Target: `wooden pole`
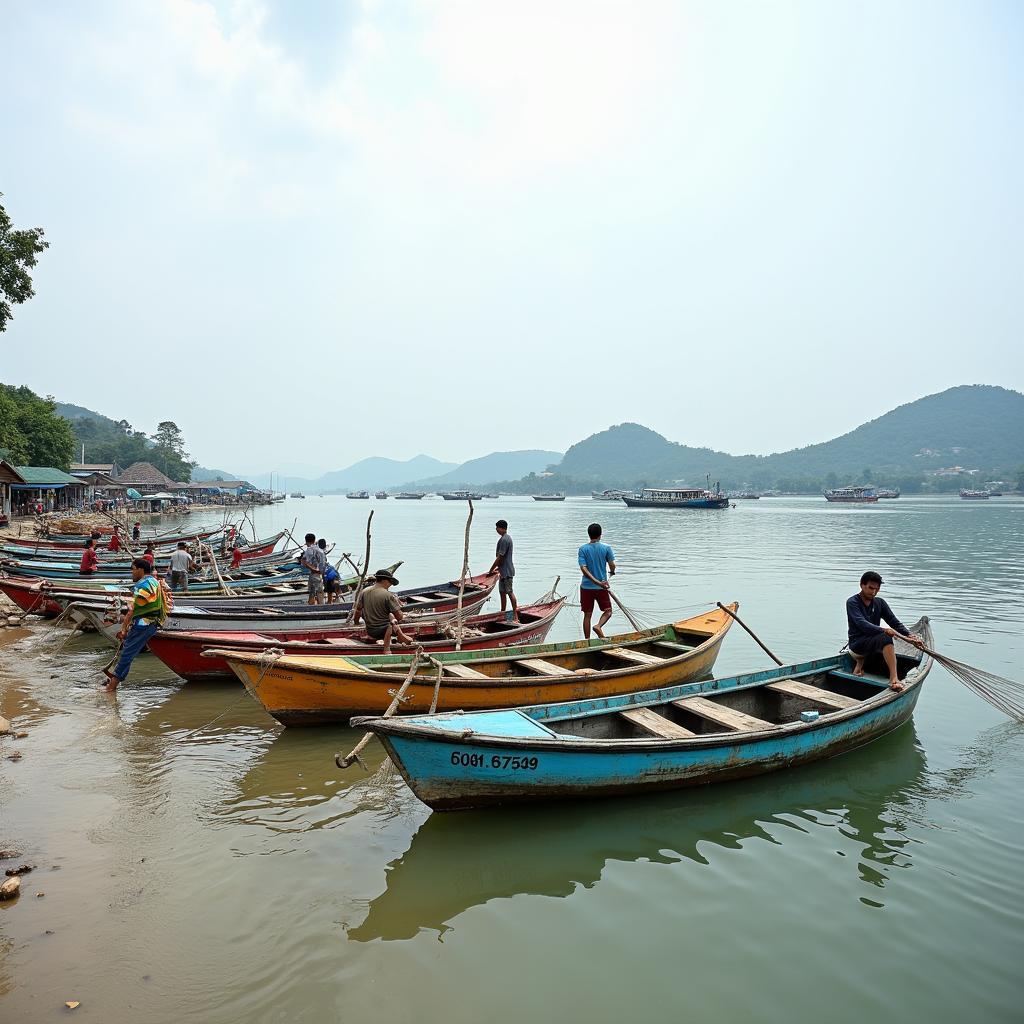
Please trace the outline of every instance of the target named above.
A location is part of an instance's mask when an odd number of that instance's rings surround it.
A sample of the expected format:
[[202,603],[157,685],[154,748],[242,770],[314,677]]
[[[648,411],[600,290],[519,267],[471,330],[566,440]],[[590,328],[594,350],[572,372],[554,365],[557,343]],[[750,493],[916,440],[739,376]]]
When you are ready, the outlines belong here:
[[371,546],[371,524],[374,513],[372,509],[367,519],[366,532],[366,541],[363,568],[352,604],[348,618],[348,624],[353,623],[356,608],[363,590],[368,569]]
[[615,593],[609,589],[608,592],[615,603],[628,619],[634,631],[639,632],[643,629],[642,625],[635,619],[631,613],[622,603]]
[[[392,717],[402,701],[405,694],[413,679],[423,654],[423,648],[417,644],[408,673],[402,685],[394,695],[393,700],[381,717],[386,718]],[[335,762],[339,768],[346,769],[356,762],[367,771],[359,755],[372,738],[373,733],[368,731],[347,756],[336,755]]]
[[783,663],[759,638],[732,610],[725,606],[720,602],[716,602],[717,606],[729,615],[747,632],[762,649],[765,653],[775,661],[777,665],[782,666]]
[[472,499],[468,499],[469,511],[465,528],[464,543],[464,559],[458,594],[456,621],[455,650],[460,652],[463,632],[463,610],[464,592],[467,574],[469,570],[469,551],[470,529],[474,514],[474,508]]

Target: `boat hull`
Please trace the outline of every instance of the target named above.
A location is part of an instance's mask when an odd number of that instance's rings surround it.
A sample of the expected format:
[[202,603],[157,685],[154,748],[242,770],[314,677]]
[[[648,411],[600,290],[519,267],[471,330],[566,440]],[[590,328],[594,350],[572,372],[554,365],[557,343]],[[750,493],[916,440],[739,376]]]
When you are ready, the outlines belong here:
[[[202,653],[213,648],[226,648],[257,653],[271,647],[282,650],[287,656],[311,658],[331,656],[364,655],[375,652],[372,646],[359,639],[366,636],[363,628],[353,626],[342,630],[312,631],[298,637],[291,635],[286,638],[266,632],[261,634],[172,632],[159,631],[150,641],[149,649],[174,672],[189,681],[236,679],[227,661],[222,657]],[[463,650],[470,650],[544,642],[565,600],[558,600],[545,605],[519,608],[521,613],[536,615],[536,620],[504,633],[484,633],[464,639]],[[420,642],[426,652],[454,651],[454,638]],[[476,616],[466,624],[472,628],[481,628],[482,620],[497,621],[501,612],[486,616]],[[408,626],[410,632],[430,629],[438,620]],[[410,648],[395,643],[395,653],[410,652]]]
[[[873,741],[905,724],[911,718],[921,688],[916,687],[904,694],[896,695],[870,712],[843,720],[797,729],[784,738],[773,735],[759,740],[756,734],[679,749],[665,749],[652,742],[649,749],[628,751],[544,749],[524,743],[513,748],[508,743],[469,738],[440,742],[383,733],[379,738],[417,797],[434,810],[466,809],[498,804],[566,799],[609,797],[691,787],[769,773],[840,755]],[[687,693],[716,692],[715,680],[686,687]],[[474,773],[466,770],[463,755],[480,755],[481,767]]]
[[[496,676],[474,680],[444,677],[437,694],[437,712],[501,709],[527,704],[542,704],[612,696],[699,679],[710,675],[732,620],[725,613],[714,612],[698,617],[709,624],[707,638],[689,653],[656,666],[634,666],[612,671],[562,677],[541,676],[529,677]],[[272,716],[287,727],[345,722],[354,715],[380,713],[387,707],[402,677],[393,672],[375,671],[353,661],[349,669],[338,669],[337,660],[326,659],[319,666],[314,658],[300,666],[288,662],[268,664],[254,657],[249,660],[228,657],[229,664],[251,693]],[[406,693],[402,708],[405,714],[427,713],[434,699],[437,674],[431,667],[416,676]],[[524,646],[517,657],[528,658],[555,651],[585,651],[622,641],[611,637],[608,644],[593,640],[536,647]],[[487,658],[488,651],[475,653]]]
[[727,509],[730,503],[728,497],[716,498],[702,498],[674,501],[670,500],[648,499],[637,497],[623,497],[622,499],[629,508],[692,509]]

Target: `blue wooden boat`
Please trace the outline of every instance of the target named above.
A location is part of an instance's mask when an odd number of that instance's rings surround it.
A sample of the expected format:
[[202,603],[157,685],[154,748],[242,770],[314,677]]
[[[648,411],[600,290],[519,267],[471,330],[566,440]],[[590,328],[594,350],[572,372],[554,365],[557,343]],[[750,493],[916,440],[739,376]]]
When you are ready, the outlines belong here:
[[[881,660],[867,662],[863,677],[852,674],[853,662],[847,654],[731,677],[683,684],[621,696],[508,710],[394,718],[356,717],[351,724],[375,732],[416,796],[436,811],[514,802],[617,795],[693,786],[770,772],[845,753],[902,726],[911,716],[932,660],[910,645],[897,640],[898,667],[904,690],[890,690]],[[926,617],[911,627],[931,646],[931,631]]]

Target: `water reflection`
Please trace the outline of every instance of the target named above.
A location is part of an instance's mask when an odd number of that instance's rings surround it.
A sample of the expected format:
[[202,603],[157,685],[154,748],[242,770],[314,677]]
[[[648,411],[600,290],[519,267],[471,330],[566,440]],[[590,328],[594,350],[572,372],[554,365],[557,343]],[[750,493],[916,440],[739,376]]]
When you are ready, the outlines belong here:
[[407,939],[426,929],[444,932],[452,920],[471,907],[520,894],[567,897],[578,887],[594,887],[609,861],[710,864],[714,847],[738,848],[749,839],[784,846],[787,827],[805,832],[832,828],[860,847],[853,869],[869,888],[860,901],[881,907],[881,892],[899,870],[913,866],[913,844],[920,843],[928,821],[922,804],[929,798],[960,796],[968,779],[992,765],[994,745],[969,750],[954,771],[932,776],[912,724],[859,751],[835,760],[777,775],[701,789],[634,799],[430,815],[415,833],[407,851],[388,865],[385,891],[371,901],[366,918],[347,933],[356,941]]

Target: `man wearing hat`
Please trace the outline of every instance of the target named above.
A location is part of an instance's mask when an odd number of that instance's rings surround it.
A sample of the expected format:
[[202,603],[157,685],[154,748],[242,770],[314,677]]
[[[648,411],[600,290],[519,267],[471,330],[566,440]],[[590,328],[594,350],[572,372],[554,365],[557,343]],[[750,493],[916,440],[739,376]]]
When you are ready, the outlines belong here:
[[402,644],[412,644],[412,639],[403,632],[399,624],[403,618],[399,600],[396,595],[390,593],[390,587],[400,582],[387,570],[380,570],[375,573],[375,584],[361,593],[354,610],[353,621],[357,625],[362,617],[365,621],[366,631],[371,639],[384,641],[383,654],[389,654],[393,632]]

